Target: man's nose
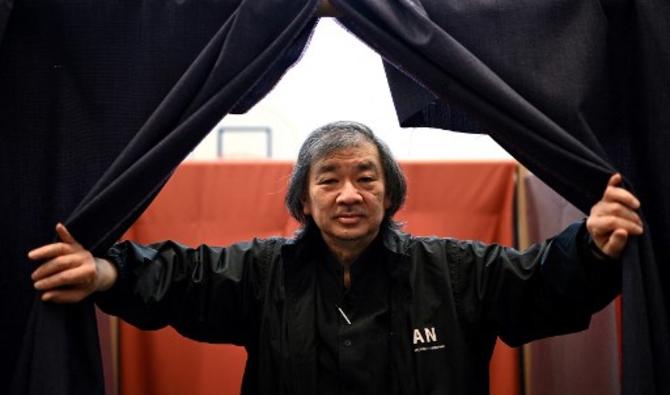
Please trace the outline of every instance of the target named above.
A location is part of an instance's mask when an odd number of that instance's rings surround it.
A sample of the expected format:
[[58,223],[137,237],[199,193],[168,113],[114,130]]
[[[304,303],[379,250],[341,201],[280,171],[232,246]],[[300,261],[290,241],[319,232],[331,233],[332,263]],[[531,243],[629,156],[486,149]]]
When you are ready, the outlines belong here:
[[358,203],[362,201],[362,197],[359,191],[353,183],[349,181],[345,181],[337,197],[337,203],[340,204],[346,204],[346,205]]

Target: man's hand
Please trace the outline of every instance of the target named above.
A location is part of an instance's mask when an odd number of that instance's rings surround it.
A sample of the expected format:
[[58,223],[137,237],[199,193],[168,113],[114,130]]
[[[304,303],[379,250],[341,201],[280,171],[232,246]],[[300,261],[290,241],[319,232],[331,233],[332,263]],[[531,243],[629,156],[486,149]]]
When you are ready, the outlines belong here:
[[622,176],[617,173],[611,177],[601,200],[594,205],[586,222],[587,228],[594,242],[601,252],[612,258],[619,258],[627,242],[629,235],[639,235],[643,233],[643,224],[636,211],[640,206],[640,202],[632,193],[618,186],[622,180]]
[[35,270],[31,276],[36,289],[43,292],[41,300],[62,303],[74,303],[82,300],[95,291],[102,291],[110,288],[116,280],[117,274],[115,267],[109,262],[103,259],[96,258],[73,238],[64,225],[59,223],[56,227],[56,231],[61,241],[40,247],[29,252],[28,256],[31,260],[46,261]]

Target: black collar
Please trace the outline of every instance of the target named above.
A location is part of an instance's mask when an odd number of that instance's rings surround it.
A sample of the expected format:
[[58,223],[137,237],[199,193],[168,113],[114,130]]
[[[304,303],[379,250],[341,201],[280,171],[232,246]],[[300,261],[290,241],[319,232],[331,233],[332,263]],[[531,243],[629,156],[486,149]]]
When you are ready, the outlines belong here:
[[[315,243],[323,243],[318,227],[310,221],[307,225],[297,231],[291,239],[287,240],[281,248],[281,254],[285,265],[285,269],[290,270],[290,267],[299,262]],[[400,256],[407,255],[407,250],[409,243],[409,235],[388,225],[380,230],[383,245],[386,251],[392,254]]]
[[[301,283],[314,272],[304,263],[309,261],[311,248],[323,243],[319,230],[315,224],[311,223],[296,232],[295,236],[284,243],[281,248],[282,265],[285,277],[285,284],[289,293],[297,291],[294,287]],[[385,226],[380,230],[384,252],[386,253],[391,277],[400,289],[409,294],[413,293],[410,278],[410,268],[411,262],[408,258],[408,250],[411,239],[409,235],[389,226]]]

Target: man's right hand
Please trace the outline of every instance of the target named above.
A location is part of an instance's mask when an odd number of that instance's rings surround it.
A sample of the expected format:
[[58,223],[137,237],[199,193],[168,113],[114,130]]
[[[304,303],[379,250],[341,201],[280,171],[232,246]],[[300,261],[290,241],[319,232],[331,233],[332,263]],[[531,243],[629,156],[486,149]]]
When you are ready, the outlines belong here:
[[59,223],[55,228],[61,242],[45,245],[29,252],[28,256],[31,260],[44,261],[31,275],[35,288],[43,293],[41,297],[43,301],[62,303],[70,303],[79,302],[94,292],[107,290],[113,285],[117,277],[116,268],[108,261],[94,256],[73,238],[65,226]]

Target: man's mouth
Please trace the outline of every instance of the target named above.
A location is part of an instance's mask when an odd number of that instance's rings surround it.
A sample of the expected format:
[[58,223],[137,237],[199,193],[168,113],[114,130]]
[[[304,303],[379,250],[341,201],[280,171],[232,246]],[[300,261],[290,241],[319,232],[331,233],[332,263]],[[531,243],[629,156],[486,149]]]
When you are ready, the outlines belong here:
[[359,222],[364,216],[363,214],[357,213],[348,213],[344,214],[341,214],[336,216],[336,220],[343,224],[355,224]]

